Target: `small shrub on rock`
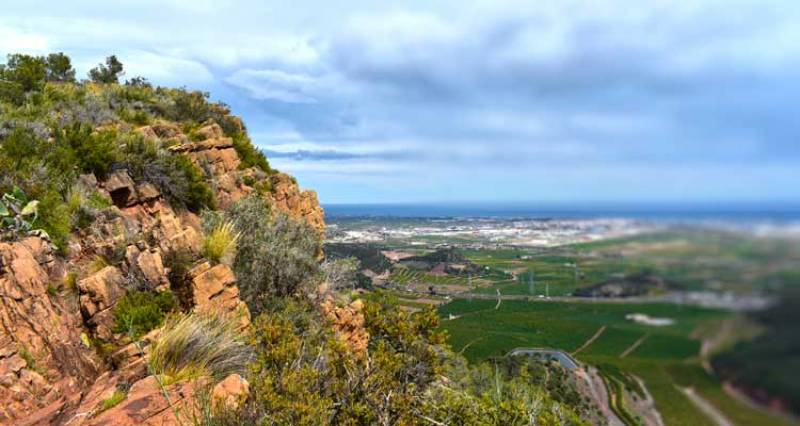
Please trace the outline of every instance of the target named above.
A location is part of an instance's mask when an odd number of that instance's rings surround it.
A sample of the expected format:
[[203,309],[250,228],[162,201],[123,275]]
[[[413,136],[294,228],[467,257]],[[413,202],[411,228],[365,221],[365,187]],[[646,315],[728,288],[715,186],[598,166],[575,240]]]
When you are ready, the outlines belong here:
[[134,291],[122,297],[117,304],[114,311],[115,323],[115,332],[129,334],[133,339],[137,339],[148,332],[160,326],[163,322],[166,314],[177,309],[177,302],[172,292],[168,291],[157,293],[138,291]]
[[231,264],[236,253],[237,242],[241,235],[234,227],[233,223],[229,222],[224,222],[207,231],[207,234],[204,240],[204,253],[206,257],[214,263],[220,263]]

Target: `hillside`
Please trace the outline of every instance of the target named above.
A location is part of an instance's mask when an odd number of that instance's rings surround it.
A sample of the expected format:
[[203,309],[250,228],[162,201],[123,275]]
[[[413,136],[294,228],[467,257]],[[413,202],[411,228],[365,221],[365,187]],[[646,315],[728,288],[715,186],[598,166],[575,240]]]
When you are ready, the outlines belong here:
[[12,54],[0,69],[0,354],[0,424],[30,425],[173,424],[583,424],[595,420],[596,410],[530,375],[541,367],[515,366],[511,375],[485,364],[471,366],[447,347],[434,310],[410,314],[376,293],[360,299],[326,290],[329,278],[320,266],[325,217],[314,192],[301,190],[292,177],[272,169],[264,156],[250,142],[245,125],[224,104],[209,102],[207,93],[155,87],[139,76],[120,83],[123,66],[113,55],[89,73],[90,80],[78,82],[67,55],[53,54],[45,57]]

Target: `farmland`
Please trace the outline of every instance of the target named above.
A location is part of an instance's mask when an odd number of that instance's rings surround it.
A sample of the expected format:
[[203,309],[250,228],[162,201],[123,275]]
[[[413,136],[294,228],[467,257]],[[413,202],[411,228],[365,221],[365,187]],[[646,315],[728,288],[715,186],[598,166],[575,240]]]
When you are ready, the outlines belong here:
[[[578,360],[587,364],[612,366],[622,372],[633,374],[643,380],[665,422],[672,425],[713,425],[711,421],[689,401],[679,388],[692,385],[698,393],[716,406],[730,419],[739,424],[783,424],[780,420],[751,409],[724,393],[719,382],[704,371],[700,365],[699,354],[701,342],[691,337],[694,331],[705,324],[712,323],[729,316],[728,312],[679,305],[650,303],[639,304],[588,302],[572,303],[533,301],[503,301],[497,309],[495,300],[456,300],[440,307],[439,312],[443,316],[442,327],[449,335],[449,342],[455,351],[462,352],[472,363],[496,356],[502,356],[515,347],[548,347],[573,352],[605,326],[605,330],[588,346],[575,355]],[[663,327],[646,326],[626,320],[625,315],[633,312],[674,319],[674,325]],[[625,354],[641,338],[640,344]]]
[[[518,347],[551,348],[571,353],[578,361],[595,368],[609,394],[609,408],[629,425],[653,418],[642,410],[642,393],[651,395],[666,425],[712,425],[717,414],[737,425],[782,425],[790,422],[755,408],[730,395],[718,378],[707,372],[708,363],[718,352],[729,351],[739,341],[751,339],[764,331],[741,309],[752,309],[751,300],[757,301],[800,283],[800,244],[788,237],[759,237],[730,230],[689,227],[625,230],[606,224],[535,223],[431,220],[403,223],[400,228],[378,226],[376,220],[368,221],[367,228],[358,228],[353,236],[368,228],[383,239],[372,239],[370,253],[389,251],[415,257],[396,258],[373,284],[410,311],[436,306],[442,318],[441,328],[449,333],[449,344],[473,363],[500,356]],[[625,319],[632,313],[673,323],[665,326],[654,326]],[[717,412],[705,411],[691,398],[698,398]],[[591,232],[596,227],[602,228],[601,239]],[[703,296],[697,299],[683,298],[687,295]],[[722,331],[722,324],[736,324]],[[779,347],[782,339],[771,339]],[[346,226],[336,232],[347,234]],[[534,240],[552,243],[528,243]],[[532,226],[530,235],[525,226]]]

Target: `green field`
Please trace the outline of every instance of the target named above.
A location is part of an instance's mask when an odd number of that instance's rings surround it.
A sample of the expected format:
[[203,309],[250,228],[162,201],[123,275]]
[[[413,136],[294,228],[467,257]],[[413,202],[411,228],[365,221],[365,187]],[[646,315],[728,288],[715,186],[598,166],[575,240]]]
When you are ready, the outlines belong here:
[[[575,356],[579,361],[594,365],[609,365],[642,378],[656,401],[657,407],[668,425],[714,425],[683,394],[676,386],[694,386],[697,392],[713,404],[734,422],[744,425],[757,424],[761,425],[782,424],[782,421],[753,410],[733,399],[723,392],[719,383],[700,368],[699,353],[701,342],[691,337],[693,331],[702,326],[729,316],[726,312],[700,308],[667,304],[640,304],[576,302],[572,303],[548,302],[503,301],[495,311],[496,300],[457,300],[440,307],[439,312],[445,319],[451,314],[458,317],[452,321],[443,319],[441,327],[448,332],[450,343],[455,351],[461,352],[473,363],[495,356],[502,356],[515,347],[541,347],[556,348],[571,352],[579,348],[602,327],[607,328],[594,342]],[[667,317],[675,320],[674,326],[654,327],[637,324],[625,319],[627,313],[642,313],[655,317]],[[619,357],[640,338],[645,338],[638,347],[623,358]]]
[[394,283],[403,285],[408,284],[450,285],[460,285],[467,286],[470,280],[466,277],[447,275],[435,275],[403,267],[395,267],[390,274],[388,281]]
[[577,289],[604,281],[614,276],[622,276],[648,271],[687,290],[725,290],[749,293],[755,288],[778,287],[797,280],[800,275],[800,247],[788,241],[776,239],[755,239],[719,232],[674,231],[643,234],[636,236],[556,247],[540,248],[511,248],[495,250],[463,250],[463,254],[475,263],[515,274],[517,280],[498,280],[493,287],[478,290],[493,295],[497,289],[508,295],[531,295],[528,274],[533,273],[536,294],[544,294],[547,283],[551,297],[569,295]]

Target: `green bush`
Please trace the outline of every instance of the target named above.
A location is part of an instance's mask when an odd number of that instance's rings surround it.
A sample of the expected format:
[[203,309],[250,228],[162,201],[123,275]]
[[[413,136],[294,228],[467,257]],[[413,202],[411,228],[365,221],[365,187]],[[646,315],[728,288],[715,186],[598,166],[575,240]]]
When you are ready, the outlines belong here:
[[139,135],[130,134],[125,137],[122,161],[133,179],[138,182],[149,182],[158,187],[163,196],[175,206],[188,208],[193,211],[199,211],[204,208],[214,208],[216,204],[213,192],[207,183],[203,172],[184,155],[170,153],[160,147],[154,142],[145,140]]
[[177,308],[176,300],[171,291],[167,291],[156,293],[141,291],[134,291],[122,297],[118,302],[114,311],[115,323],[114,332],[129,334],[133,339],[137,339],[148,332],[158,327],[163,323],[166,313],[173,311]]
[[274,172],[263,153],[253,145],[250,139],[245,133],[240,132],[233,135],[232,139],[234,148],[239,156],[241,162],[240,167],[244,168],[255,167],[267,173],[272,173]]
[[56,158],[52,158],[54,162],[60,163],[62,170],[69,169],[69,165],[74,164],[81,173],[93,173],[100,179],[106,178],[114,163],[118,160],[117,155],[118,147],[116,141],[117,133],[113,131],[94,132],[90,126],[78,122],[56,131]]
[[270,298],[292,295],[318,282],[321,275],[316,255],[321,248],[321,241],[318,233],[303,221],[291,219],[284,214],[273,215],[266,201],[256,196],[249,196],[234,203],[224,215],[225,218],[209,216],[205,224],[208,229],[213,229],[220,224],[214,220],[227,220],[233,223],[240,235],[234,267],[243,299],[247,302],[252,312],[260,312],[264,301]]

